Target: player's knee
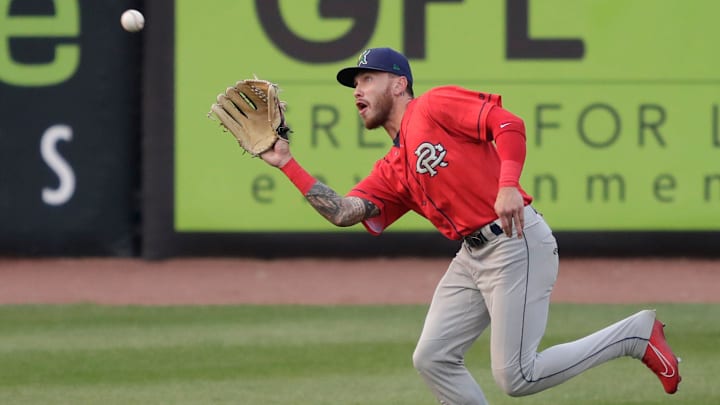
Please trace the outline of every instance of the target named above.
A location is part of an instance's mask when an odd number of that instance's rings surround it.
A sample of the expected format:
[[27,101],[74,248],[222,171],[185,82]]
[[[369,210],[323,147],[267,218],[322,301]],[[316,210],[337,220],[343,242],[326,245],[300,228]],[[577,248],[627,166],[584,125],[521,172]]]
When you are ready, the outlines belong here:
[[415,350],[412,357],[413,365],[416,370],[422,374],[427,371],[433,367],[433,362],[430,353],[419,346]]
[[430,375],[434,374],[438,369],[442,368],[443,359],[439,357],[438,350],[433,349],[432,345],[424,344],[419,344],[414,351],[412,359],[414,368],[421,374]]
[[512,397],[516,397],[528,395],[527,386],[520,372],[516,368],[510,367],[511,368],[499,369],[493,369],[492,373],[495,381],[499,388],[506,394]]

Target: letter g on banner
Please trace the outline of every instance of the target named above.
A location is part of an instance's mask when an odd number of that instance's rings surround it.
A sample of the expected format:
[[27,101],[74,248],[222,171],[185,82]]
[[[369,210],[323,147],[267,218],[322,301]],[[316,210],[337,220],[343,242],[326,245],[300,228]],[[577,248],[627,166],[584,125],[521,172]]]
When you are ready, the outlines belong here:
[[366,45],[373,33],[378,20],[379,8],[379,0],[348,1],[344,0],[318,0],[318,14],[324,18],[350,18],[354,20],[352,28],[342,36],[336,39],[327,41],[312,41],[304,39],[292,32],[282,19],[279,4],[280,0],[255,0],[256,11],[264,31],[270,40],[283,52],[297,60],[310,63],[318,63],[339,61],[353,56]]

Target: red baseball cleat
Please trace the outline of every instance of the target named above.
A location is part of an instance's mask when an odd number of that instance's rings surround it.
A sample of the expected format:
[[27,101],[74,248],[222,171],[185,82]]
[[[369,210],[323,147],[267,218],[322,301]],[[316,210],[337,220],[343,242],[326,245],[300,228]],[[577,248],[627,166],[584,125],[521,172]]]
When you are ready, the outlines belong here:
[[674,354],[670,348],[666,340],[663,329],[665,325],[657,320],[655,320],[645,353],[641,361],[656,374],[660,380],[665,390],[668,394],[672,394],[676,392],[681,379],[679,372],[678,364],[680,361]]

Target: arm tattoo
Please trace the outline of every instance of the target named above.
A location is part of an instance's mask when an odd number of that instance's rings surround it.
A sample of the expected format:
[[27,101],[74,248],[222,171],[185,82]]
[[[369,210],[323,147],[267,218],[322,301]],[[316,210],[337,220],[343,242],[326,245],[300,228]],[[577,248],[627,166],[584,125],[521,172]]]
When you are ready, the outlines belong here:
[[325,218],[332,223],[338,226],[351,226],[367,218],[379,215],[380,212],[376,205],[369,201],[358,197],[342,197],[329,187],[318,181],[305,196],[308,202]]

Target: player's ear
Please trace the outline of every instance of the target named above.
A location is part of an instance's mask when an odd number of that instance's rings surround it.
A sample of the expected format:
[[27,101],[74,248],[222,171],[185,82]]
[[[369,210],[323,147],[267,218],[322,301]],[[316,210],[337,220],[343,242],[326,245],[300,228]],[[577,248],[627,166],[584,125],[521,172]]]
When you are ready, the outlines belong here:
[[396,77],[393,84],[393,93],[394,95],[399,96],[403,94],[408,85],[406,76],[396,76]]

